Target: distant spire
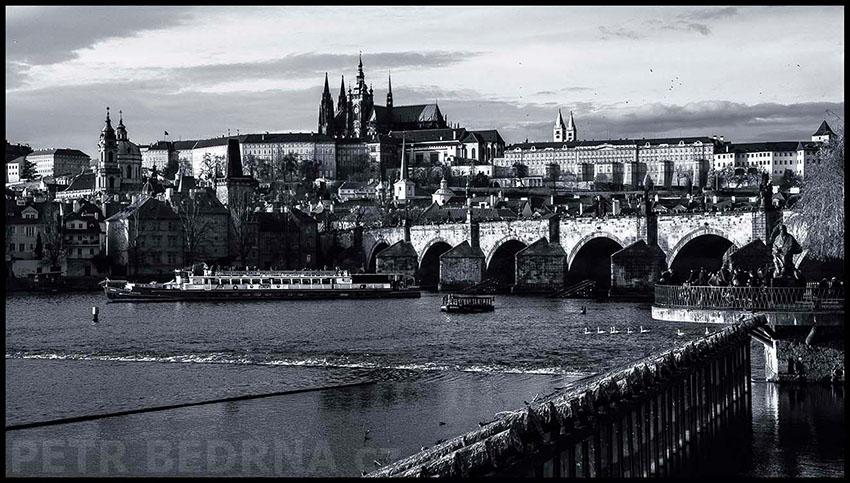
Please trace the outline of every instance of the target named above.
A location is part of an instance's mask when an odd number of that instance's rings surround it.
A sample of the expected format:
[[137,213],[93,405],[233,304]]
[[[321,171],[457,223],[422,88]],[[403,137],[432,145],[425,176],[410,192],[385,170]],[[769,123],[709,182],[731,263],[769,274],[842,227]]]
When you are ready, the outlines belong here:
[[561,111],[562,110],[558,109],[558,114],[556,119],[555,126],[556,128],[564,126],[564,122]]
[[391,72],[390,74],[388,70],[388,88],[386,106],[389,108],[391,108],[393,104],[392,92],[391,77]]
[[119,110],[119,126],[122,126],[123,124],[123,111],[121,110]]
[[328,74],[326,71],[325,75],[324,90],[323,95],[325,94],[329,96],[330,94],[329,89],[328,78]]
[[[574,112],[570,111],[569,121],[568,122],[568,126],[566,126],[570,129],[573,129],[574,127],[574,122],[573,113]],[[559,112],[559,117],[560,115],[560,110]]]

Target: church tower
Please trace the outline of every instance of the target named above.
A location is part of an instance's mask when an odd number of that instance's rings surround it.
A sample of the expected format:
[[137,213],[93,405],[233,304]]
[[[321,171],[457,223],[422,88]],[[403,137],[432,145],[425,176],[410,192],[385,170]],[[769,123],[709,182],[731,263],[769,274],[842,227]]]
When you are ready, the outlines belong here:
[[228,140],[226,160],[226,166],[224,176],[216,179],[215,183],[216,187],[216,196],[220,202],[229,208],[236,203],[245,203],[248,198],[253,195],[258,183],[252,176],[244,174],[242,168],[240,144],[238,138],[232,138]]
[[330,136],[334,136],[334,108],[332,98],[329,90],[328,77],[326,72],[322,99],[319,108],[319,121],[318,130],[319,134],[324,134]]
[[570,115],[566,129],[566,133],[567,141],[571,142],[573,141],[577,141],[577,131],[576,129],[572,111],[570,111]]
[[554,142],[562,142],[566,141],[566,133],[567,129],[564,123],[560,109],[559,108],[557,117],[555,123],[553,133],[553,138]]
[[121,173],[118,164],[118,145],[116,133],[112,126],[108,106],[107,108],[105,124],[101,132],[98,144],[100,155],[99,161],[96,170],[96,191],[107,192],[117,191],[120,187],[120,177]]

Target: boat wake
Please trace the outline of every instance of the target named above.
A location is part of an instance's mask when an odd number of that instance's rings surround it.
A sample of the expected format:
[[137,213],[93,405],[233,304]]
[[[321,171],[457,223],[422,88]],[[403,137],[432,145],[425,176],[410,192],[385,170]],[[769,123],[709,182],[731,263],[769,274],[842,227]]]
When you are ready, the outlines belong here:
[[160,355],[154,354],[112,354],[45,352],[6,352],[6,359],[97,361],[124,362],[134,362],[220,364],[296,367],[362,369],[377,370],[432,371],[451,371],[492,374],[522,374],[545,375],[561,375],[573,377],[583,377],[592,373],[572,370],[561,367],[513,367],[495,364],[476,364],[462,365],[440,364],[428,362],[399,364],[352,360],[348,357],[332,358],[270,358],[266,359],[223,353]]

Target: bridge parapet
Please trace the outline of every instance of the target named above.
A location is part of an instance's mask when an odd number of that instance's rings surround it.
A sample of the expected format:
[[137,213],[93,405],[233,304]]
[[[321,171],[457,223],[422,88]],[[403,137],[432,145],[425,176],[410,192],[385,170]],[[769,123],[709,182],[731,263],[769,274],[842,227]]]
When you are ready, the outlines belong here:
[[681,470],[686,447],[717,434],[736,416],[746,415],[750,407],[750,332],[765,324],[765,318],[754,317],[709,336],[703,337],[681,347],[604,374],[562,393],[553,394],[522,409],[509,412],[483,427],[391,464],[367,475],[371,477],[472,476],[510,475],[570,477],[583,476],[662,476]]

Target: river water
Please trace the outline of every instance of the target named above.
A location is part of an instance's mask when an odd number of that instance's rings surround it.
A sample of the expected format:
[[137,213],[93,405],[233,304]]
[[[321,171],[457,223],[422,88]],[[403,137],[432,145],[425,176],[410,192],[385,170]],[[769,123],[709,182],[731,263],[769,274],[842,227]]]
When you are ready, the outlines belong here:
[[[245,401],[225,402],[6,432],[6,475],[177,475],[354,476],[491,421],[497,412],[517,408],[538,395],[546,395],[576,380],[676,346],[703,335],[703,326],[653,321],[646,305],[530,297],[497,297],[494,313],[462,315],[439,312],[440,295],[424,293],[422,299],[388,300],[286,301],[107,304],[101,293],[53,295],[11,294],[6,297],[6,425],[12,425],[281,391],[314,390]],[[767,397],[754,393],[754,453],[774,443],[793,452],[799,437],[789,438],[783,418],[787,412],[808,441],[805,463],[758,464],[758,457],[734,472],[756,476],[843,476],[843,394],[805,390],[802,399],[818,403],[796,404],[786,412],[771,409],[789,398],[777,388]],[[830,416],[832,425],[816,424],[806,411]],[[91,322],[91,306],[100,307],[99,323]],[[840,457],[819,446],[841,447]],[[596,334],[615,326],[621,334]],[[841,427],[839,442],[829,431]],[[640,325],[651,328],[650,333],[637,333]]]

